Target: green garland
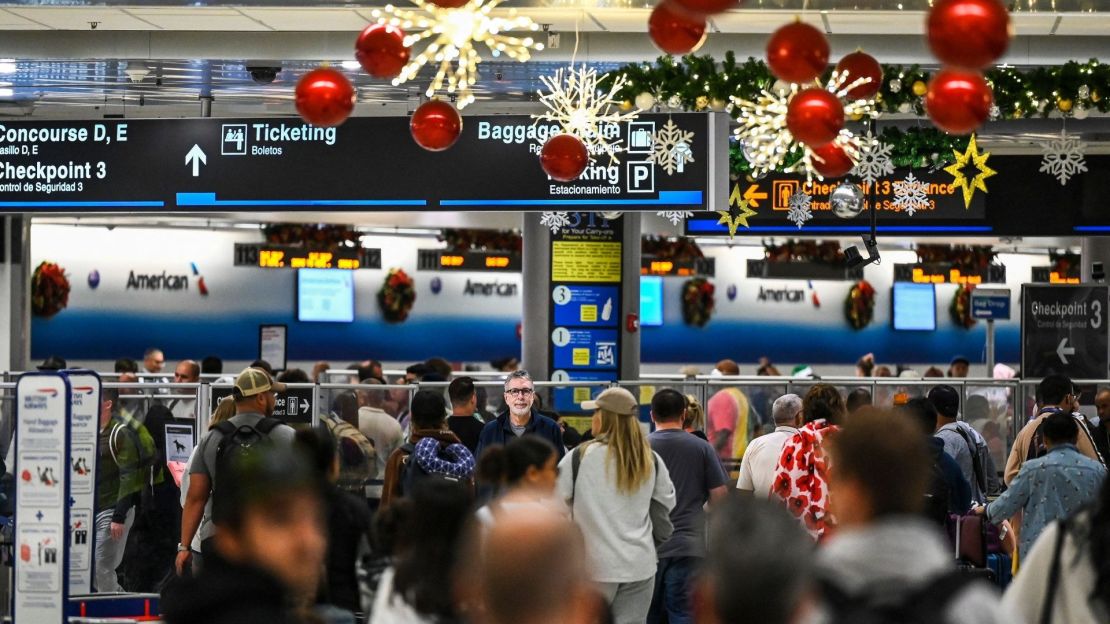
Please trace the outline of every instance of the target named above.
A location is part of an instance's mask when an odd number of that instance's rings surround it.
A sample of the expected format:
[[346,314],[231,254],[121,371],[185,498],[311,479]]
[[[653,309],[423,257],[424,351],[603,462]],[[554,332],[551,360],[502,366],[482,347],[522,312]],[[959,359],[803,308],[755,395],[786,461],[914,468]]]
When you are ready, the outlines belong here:
[[[601,84],[623,75],[627,81],[617,95],[622,101],[633,102],[638,94],[647,92],[666,104],[676,98],[680,108],[688,110],[722,109],[731,96],[754,100],[763,89],[770,89],[775,80],[764,62],[751,58],[739,65],[733,53],[729,51],[721,62],[710,56],[688,55],[677,60],[670,56],[662,56],[653,64],[639,63],[626,65],[604,76]],[[1068,116],[1075,116],[1078,111],[1110,112],[1110,66],[1091,58],[1088,62],[1069,61],[1063,65],[1020,70],[1010,67],[991,69],[985,74],[993,87],[998,118],[1021,118],[1046,117],[1054,110]],[[924,88],[934,72],[917,66],[883,65],[883,83],[877,99],[880,112],[924,115]],[[828,79],[831,68],[822,79]]]

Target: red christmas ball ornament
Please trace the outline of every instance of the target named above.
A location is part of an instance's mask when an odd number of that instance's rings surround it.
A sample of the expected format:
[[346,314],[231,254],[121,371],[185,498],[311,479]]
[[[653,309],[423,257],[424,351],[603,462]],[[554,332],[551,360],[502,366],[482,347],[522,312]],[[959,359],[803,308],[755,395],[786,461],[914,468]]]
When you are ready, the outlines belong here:
[[569,182],[578,178],[588,165],[589,157],[585,144],[576,136],[564,133],[553,136],[546,141],[541,150],[540,159],[543,170],[553,179],[563,182]]
[[340,72],[332,68],[320,67],[307,73],[298,82],[295,89],[295,106],[300,116],[309,123],[315,126],[326,127],[337,126],[343,123],[353,110],[356,96],[355,89],[347,78]]
[[395,78],[410,58],[410,49],[404,46],[404,32],[395,26],[384,24],[372,24],[364,29],[356,41],[355,48],[355,58],[369,75],[376,78]]
[[692,52],[700,47],[706,38],[706,22],[704,17],[690,14],[680,10],[675,10],[665,1],[659,3],[653,10],[649,18],[649,34],[654,44],[662,51],[668,54],[677,55],[686,54]]
[[452,146],[458,139],[461,134],[462,126],[462,119],[457,110],[449,103],[439,100],[431,100],[419,106],[413,114],[410,123],[410,129],[415,142],[423,148],[430,151],[443,151]]
[[728,10],[739,7],[739,0],[672,0],[675,4],[689,14],[705,16],[722,13]]
[[847,80],[844,84],[849,84],[861,78],[870,78],[869,82],[855,87],[848,91],[848,97],[853,100],[870,99],[880,91],[882,84],[882,68],[874,57],[862,51],[857,51],[843,57],[836,66],[836,71],[840,74],[847,74]]
[[830,47],[824,34],[814,27],[801,21],[796,21],[779,28],[773,33],[768,41],[766,51],[769,68],[777,78],[794,83],[805,83],[817,77],[824,71],[829,59]]
[[945,64],[966,68],[979,69],[987,67],[1004,54],[1013,32],[1008,11],[999,0],[938,0],[929,13],[926,26],[929,45],[935,56]]
[[837,143],[828,143],[822,146],[812,149],[815,156],[812,160],[812,165],[816,171],[826,178],[839,178],[851,171],[855,164],[845,151]]
[[937,127],[952,134],[967,134],[973,131],[988,119],[993,97],[991,89],[980,72],[946,68],[935,74],[929,84],[925,100],[926,111]]
[[835,139],[844,125],[845,118],[843,106],[835,95],[822,88],[809,88],[795,94],[787,106],[786,124],[794,138],[812,147],[827,144]]
[[441,8],[450,9],[460,8],[466,5],[471,0],[427,0],[431,3]]

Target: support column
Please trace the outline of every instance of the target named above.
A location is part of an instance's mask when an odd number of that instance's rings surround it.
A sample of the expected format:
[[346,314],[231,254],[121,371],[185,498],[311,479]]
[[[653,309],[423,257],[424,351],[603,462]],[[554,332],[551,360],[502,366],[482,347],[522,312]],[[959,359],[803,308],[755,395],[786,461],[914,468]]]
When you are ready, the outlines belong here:
[[523,299],[522,322],[522,367],[529,371],[536,380],[549,380],[550,372],[548,365],[550,342],[548,331],[551,292],[550,283],[550,230],[540,223],[541,213],[525,212],[523,216],[522,243],[522,289]]
[[1099,262],[1103,263],[1103,272],[1110,270],[1110,237],[1082,237],[1081,242],[1081,280],[1085,283],[1093,281],[1092,274],[1092,267],[1094,263]]
[[30,264],[30,218],[23,215],[3,216],[0,262],[0,299],[7,302],[0,311],[0,370],[25,370],[29,367],[30,347],[30,308],[29,295],[31,270]]
[[[638,212],[627,212],[620,218],[623,231],[622,264],[621,274],[622,306],[620,321],[621,340],[620,365],[620,380],[636,380],[640,377],[641,343],[642,331],[639,327],[641,255],[641,227],[642,215]],[[627,320],[630,314],[635,315],[637,325],[634,332],[630,332]]]

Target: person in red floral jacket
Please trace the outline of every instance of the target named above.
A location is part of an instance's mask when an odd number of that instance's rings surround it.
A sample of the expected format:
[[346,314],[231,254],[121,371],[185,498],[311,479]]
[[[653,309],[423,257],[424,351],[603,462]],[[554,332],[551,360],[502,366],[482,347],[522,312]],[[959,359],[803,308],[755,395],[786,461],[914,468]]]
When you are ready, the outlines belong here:
[[817,384],[808,391],[803,400],[803,415],[805,424],[784,446],[774,478],[771,491],[771,501],[780,500],[811,536],[819,541],[825,538],[836,522],[829,515],[828,473],[829,463],[824,446],[826,437],[836,433],[846,413],[844,401],[839,391],[833,386],[826,384]]

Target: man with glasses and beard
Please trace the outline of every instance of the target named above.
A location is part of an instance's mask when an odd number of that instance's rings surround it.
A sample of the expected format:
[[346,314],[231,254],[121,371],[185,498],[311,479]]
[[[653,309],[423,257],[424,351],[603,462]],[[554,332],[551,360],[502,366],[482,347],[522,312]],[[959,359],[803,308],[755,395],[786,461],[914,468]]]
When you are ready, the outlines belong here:
[[532,379],[526,370],[518,370],[509,375],[504,384],[504,399],[507,409],[492,421],[486,424],[481,433],[475,456],[480,457],[484,449],[489,446],[503,444],[515,437],[526,435],[537,435],[546,438],[556,449],[560,458],[565,454],[561,430],[555,421],[539,413],[534,407],[535,392]]

